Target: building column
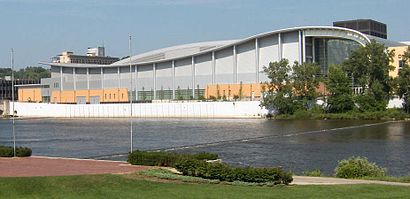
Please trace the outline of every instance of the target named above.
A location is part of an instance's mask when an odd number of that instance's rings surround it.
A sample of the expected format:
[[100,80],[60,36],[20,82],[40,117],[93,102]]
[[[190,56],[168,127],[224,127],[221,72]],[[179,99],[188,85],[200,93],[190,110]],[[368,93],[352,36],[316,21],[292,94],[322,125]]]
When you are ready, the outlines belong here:
[[[61,65],[60,70],[60,91],[63,91],[63,68]],[[61,97],[61,94],[60,95]]]
[[259,45],[258,38],[256,38],[255,41],[255,68],[256,72],[255,70],[256,74],[256,83],[259,83]]
[[86,72],[87,86],[87,90],[90,90],[90,78],[89,69],[88,67]]
[[135,75],[135,79],[134,83],[135,87],[135,97],[137,101],[138,99],[138,68],[136,64],[134,67]]
[[154,90],[153,88],[154,93],[153,94],[153,98],[156,99],[156,65],[154,62],[153,67],[153,84]]
[[315,39],[316,38],[312,37],[312,62],[315,63],[316,62],[315,55]]
[[280,61],[282,59],[283,55],[282,44],[282,40],[281,33],[278,33],[278,56],[279,60],[277,61]]
[[301,47],[302,51],[302,61],[303,63],[306,62],[306,43],[305,32],[303,31],[301,31],[302,43]]
[[299,33],[298,36],[298,45],[299,43],[298,47],[299,55],[299,61],[298,59],[299,64],[302,64],[303,60],[303,51],[302,47],[303,45],[302,41],[303,43],[302,38],[302,31],[299,30],[298,33]]
[[101,89],[104,89],[104,76],[103,69],[101,66]]
[[117,71],[118,83],[118,89],[121,88],[121,84],[120,73],[120,67],[117,67]]
[[76,78],[76,68],[73,68],[73,73],[72,71],[73,79],[73,85],[74,91],[78,90],[76,89],[77,85]]
[[172,74],[172,99],[175,100],[175,60],[172,60],[172,72],[171,70]]
[[195,60],[194,56],[192,56],[191,61],[191,66],[192,82],[192,97],[195,98]]
[[238,78],[237,69],[237,54],[236,45],[234,45],[233,48],[233,83],[237,83]]
[[215,75],[216,77],[215,73],[216,75],[216,70],[215,65],[216,67],[215,58],[215,51],[212,51],[212,61],[211,65],[212,69],[212,84],[215,84],[216,80]]

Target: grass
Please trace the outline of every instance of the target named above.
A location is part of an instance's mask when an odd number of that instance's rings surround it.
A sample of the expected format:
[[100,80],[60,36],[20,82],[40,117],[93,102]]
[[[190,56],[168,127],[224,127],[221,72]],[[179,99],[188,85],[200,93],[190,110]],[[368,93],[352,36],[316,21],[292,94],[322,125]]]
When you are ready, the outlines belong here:
[[142,179],[119,175],[85,175],[83,176],[49,177],[7,178],[0,178],[0,198],[6,198],[10,199],[15,198],[330,198],[367,198],[407,198],[410,194],[410,188],[406,187],[375,185],[345,185],[323,186],[283,186],[271,187],[249,186],[237,186],[221,184],[172,183],[168,183],[149,181]]
[[399,177],[391,176],[373,177],[364,177],[360,179],[369,180],[376,180],[380,181],[397,182],[406,183],[410,183],[410,175],[408,176],[403,176]]

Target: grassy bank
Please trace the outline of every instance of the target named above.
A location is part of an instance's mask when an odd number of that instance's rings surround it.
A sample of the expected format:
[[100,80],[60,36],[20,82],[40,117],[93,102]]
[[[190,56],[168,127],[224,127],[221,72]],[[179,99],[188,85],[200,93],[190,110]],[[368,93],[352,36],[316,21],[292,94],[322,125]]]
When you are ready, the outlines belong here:
[[149,181],[130,175],[123,176],[119,175],[90,175],[86,176],[52,177],[8,178],[0,178],[0,198],[103,198],[329,198],[330,195],[333,198],[407,198],[410,194],[410,188],[393,186],[371,185],[348,185],[326,186],[286,186],[270,187],[211,184],[184,183],[180,182],[173,183],[167,182],[159,182]]
[[305,119],[322,120],[326,119],[335,120],[402,120],[409,119],[410,115],[400,110],[396,109],[389,109],[384,111],[368,112],[359,112],[355,111],[344,113],[324,113],[318,110],[306,111],[298,111],[291,115],[287,114],[279,115],[274,116],[275,119]]

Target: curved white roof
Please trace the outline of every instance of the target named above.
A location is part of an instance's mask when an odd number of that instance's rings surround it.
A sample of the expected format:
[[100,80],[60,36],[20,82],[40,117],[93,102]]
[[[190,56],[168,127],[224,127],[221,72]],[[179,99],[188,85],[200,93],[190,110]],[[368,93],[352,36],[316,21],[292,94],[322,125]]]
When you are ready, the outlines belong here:
[[[226,40],[224,41],[218,41],[204,42],[187,44],[169,47],[148,52],[136,55],[131,57],[132,63],[139,63],[144,62],[159,61],[163,59],[169,60],[170,59],[175,59],[180,57],[189,56],[193,54],[200,53],[200,52],[212,50],[219,47],[229,45],[239,40]],[[112,64],[117,65],[129,64],[129,58],[126,58]]]
[[[298,31],[304,31],[305,36],[328,37],[335,38],[343,38],[353,40],[363,45],[369,42],[373,38],[368,35],[366,35],[355,30],[345,28],[330,26],[306,26],[302,27],[297,27],[278,30],[268,32],[255,35],[244,39],[236,40],[215,41],[195,43],[181,45],[164,48],[140,54],[131,57],[131,65],[139,65],[156,63],[174,60],[204,54],[221,49],[230,47],[244,43],[254,39],[280,33],[284,33]],[[74,64],[50,63],[41,63],[48,65],[70,67],[86,67],[90,68],[97,67],[107,67],[128,66],[130,63],[130,59],[126,58],[109,65]],[[383,39],[378,39],[378,41],[388,46],[393,43]]]

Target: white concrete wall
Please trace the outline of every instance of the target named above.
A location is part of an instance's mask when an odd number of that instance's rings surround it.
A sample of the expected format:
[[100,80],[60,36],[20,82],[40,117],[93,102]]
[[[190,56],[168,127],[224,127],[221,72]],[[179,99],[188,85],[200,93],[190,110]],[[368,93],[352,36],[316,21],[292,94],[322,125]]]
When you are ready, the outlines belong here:
[[[170,103],[145,103],[133,104],[133,117],[150,117],[159,118],[166,117],[189,118],[258,118],[266,114],[267,111],[259,107],[260,101],[247,101],[245,102],[183,102],[178,103],[174,102]],[[126,103],[118,104],[91,104],[81,105],[32,103],[27,103],[15,102],[15,108],[18,116],[25,117],[63,117],[70,118],[93,117],[103,117],[107,118],[122,117],[130,117],[130,104]]]

